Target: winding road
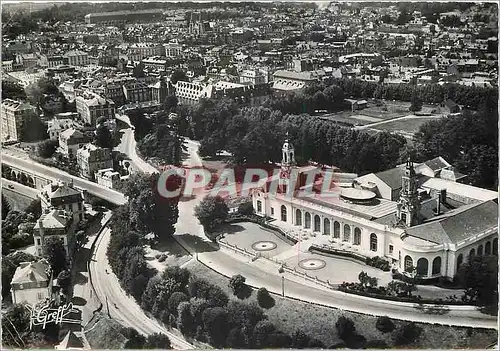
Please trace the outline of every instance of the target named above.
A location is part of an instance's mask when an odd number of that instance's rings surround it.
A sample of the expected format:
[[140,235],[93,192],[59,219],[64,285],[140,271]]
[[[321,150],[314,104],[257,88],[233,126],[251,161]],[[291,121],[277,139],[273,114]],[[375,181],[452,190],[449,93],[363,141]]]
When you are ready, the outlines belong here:
[[191,349],[195,348],[181,337],[169,331],[161,325],[153,318],[148,317],[134,299],[133,297],[127,295],[121,287],[117,277],[112,271],[107,258],[106,251],[109,243],[111,231],[107,228],[101,234],[96,244],[95,249],[90,262],[90,274],[95,292],[103,304],[103,312],[108,312],[111,317],[120,323],[125,326],[132,327],[142,334],[147,335],[158,333],[166,334],[169,338],[173,347],[182,350]]

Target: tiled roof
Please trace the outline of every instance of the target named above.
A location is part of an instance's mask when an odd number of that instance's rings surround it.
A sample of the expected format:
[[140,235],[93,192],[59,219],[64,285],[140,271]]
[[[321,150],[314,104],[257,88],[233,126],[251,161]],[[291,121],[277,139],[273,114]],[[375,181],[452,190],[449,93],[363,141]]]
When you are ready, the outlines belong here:
[[58,346],[59,349],[81,348],[84,348],[84,344],[78,336],[76,336],[74,332],[70,330]]
[[65,228],[68,223],[72,218],[69,213],[63,210],[55,209],[47,213],[42,215],[39,219],[35,225],[34,229],[44,228],[49,229],[61,229]]
[[83,133],[73,128],[70,128],[60,133],[63,137],[67,139],[70,138],[84,138],[85,136]]
[[436,171],[450,166],[450,164],[445,160],[441,157],[439,156],[435,158],[428,161],[424,162],[424,164],[431,168],[434,171]]
[[31,263],[23,262],[16,270],[14,276],[11,283],[16,283],[20,284],[34,282],[47,282],[50,278],[48,273],[50,270],[50,264],[44,259],[42,259],[37,262],[29,262]]
[[81,192],[77,190],[71,186],[63,182],[57,182],[48,185],[42,189],[42,192],[46,193],[50,198],[57,198],[70,196],[77,195],[81,195]]
[[396,190],[401,188],[402,186],[402,176],[404,175],[405,169],[404,167],[396,167],[391,169],[377,173],[375,173],[376,178],[377,177],[390,187],[392,190]]
[[449,212],[437,220],[408,228],[405,232],[409,235],[439,244],[446,243],[458,243],[472,236],[488,230],[493,230],[498,227],[498,204],[493,201],[488,201],[463,207]]

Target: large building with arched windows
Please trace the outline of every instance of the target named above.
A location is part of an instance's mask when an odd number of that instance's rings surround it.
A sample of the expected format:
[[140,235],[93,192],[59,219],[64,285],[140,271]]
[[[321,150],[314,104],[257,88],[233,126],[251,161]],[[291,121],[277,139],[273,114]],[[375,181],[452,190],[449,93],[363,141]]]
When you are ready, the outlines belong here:
[[305,170],[295,166],[293,145],[287,140],[283,146],[283,156],[278,191],[270,192],[268,187],[256,188],[252,193],[253,206],[257,214],[272,218],[274,224],[289,233],[312,233],[329,236],[332,251],[348,251],[358,256],[372,257],[377,256],[386,257],[400,273],[414,272],[422,279],[445,277],[451,279],[456,275],[458,268],[470,255],[498,255],[498,193],[459,182],[466,176],[455,171],[441,156],[418,165],[410,161],[395,168],[354,178],[348,182],[342,181],[332,190],[320,193],[313,192],[308,196],[299,196],[297,191],[308,185],[299,182],[294,192],[286,192],[290,175],[294,169],[299,175]]

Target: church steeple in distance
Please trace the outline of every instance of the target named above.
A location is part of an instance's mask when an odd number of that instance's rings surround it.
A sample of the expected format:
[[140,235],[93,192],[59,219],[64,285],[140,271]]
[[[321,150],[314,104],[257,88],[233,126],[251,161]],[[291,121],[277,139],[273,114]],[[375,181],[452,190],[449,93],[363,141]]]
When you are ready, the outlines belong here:
[[409,157],[406,163],[404,175],[402,177],[402,186],[397,207],[397,215],[399,222],[403,222],[408,227],[417,224],[420,210],[420,201],[418,195],[418,187],[416,177],[416,173],[414,169],[413,163]]

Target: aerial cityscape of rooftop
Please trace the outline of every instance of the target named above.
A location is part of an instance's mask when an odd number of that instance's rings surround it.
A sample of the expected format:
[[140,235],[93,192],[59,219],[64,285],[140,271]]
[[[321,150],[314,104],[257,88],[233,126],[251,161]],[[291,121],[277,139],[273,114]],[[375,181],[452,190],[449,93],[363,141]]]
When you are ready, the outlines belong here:
[[498,4],[485,2],[274,2],[10,2],[2,4],[2,98],[1,105],[2,227],[2,348],[9,349],[326,349],[498,349]]

